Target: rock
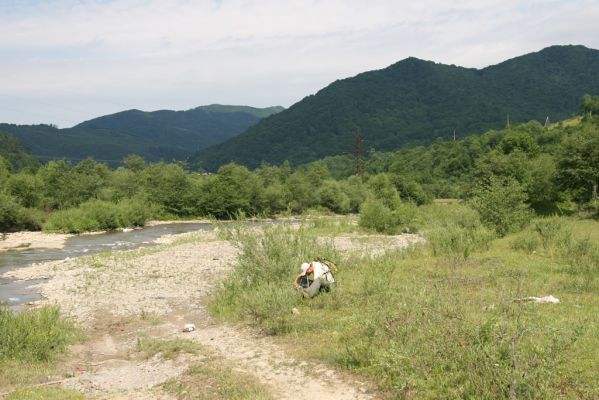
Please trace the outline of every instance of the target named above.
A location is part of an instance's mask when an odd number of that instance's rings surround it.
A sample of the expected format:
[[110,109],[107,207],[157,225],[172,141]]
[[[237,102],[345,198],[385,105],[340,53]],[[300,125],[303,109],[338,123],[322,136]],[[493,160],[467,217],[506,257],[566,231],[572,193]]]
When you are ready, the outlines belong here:
[[300,311],[295,307],[291,309],[292,313],[292,314],[297,315],[301,314],[300,313]]
[[559,299],[552,296],[553,295],[548,295],[550,296],[538,297],[533,296],[522,298],[516,299],[513,301],[529,301],[537,303],[552,303],[557,304],[555,303],[560,303]]
[[190,323],[187,324],[186,323],[183,329],[183,332],[191,332],[195,330],[196,328],[194,324]]

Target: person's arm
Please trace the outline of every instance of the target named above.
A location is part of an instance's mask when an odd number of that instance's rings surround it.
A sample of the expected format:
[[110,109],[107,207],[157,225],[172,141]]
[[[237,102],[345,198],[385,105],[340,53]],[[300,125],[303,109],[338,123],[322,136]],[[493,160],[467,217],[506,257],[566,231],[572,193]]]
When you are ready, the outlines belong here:
[[293,282],[294,285],[296,289],[301,289],[301,287],[298,282],[301,278],[303,276],[302,274],[298,274]]

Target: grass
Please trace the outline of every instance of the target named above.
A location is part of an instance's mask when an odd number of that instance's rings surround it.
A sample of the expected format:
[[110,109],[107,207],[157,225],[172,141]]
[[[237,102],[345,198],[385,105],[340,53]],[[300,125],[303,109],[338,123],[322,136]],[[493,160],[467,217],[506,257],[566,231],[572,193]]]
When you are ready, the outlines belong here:
[[165,391],[175,396],[180,400],[243,400],[247,399],[258,400],[269,400],[273,399],[268,390],[248,374],[233,370],[212,357],[208,357],[204,361],[189,368],[183,375],[168,381],[163,385]]
[[[31,310],[16,314],[5,308],[0,308],[0,388],[5,389],[20,385],[42,382],[46,380],[48,376],[56,376],[60,371],[60,367],[56,363],[57,359],[66,352],[68,345],[79,338],[79,332],[71,321],[61,317],[58,307],[47,307]],[[8,397],[9,399],[68,398],[78,398],[76,397],[60,396],[59,392],[52,389],[19,389]]]
[[34,310],[30,310],[15,314],[6,308],[0,308],[0,361],[10,360],[44,362],[53,361],[57,355],[64,353],[68,344],[76,339],[76,331],[74,325],[71,321],[61,318],[58,307],[49,306]]
[[169,340],[165,339],[145,338],[138,338],[136,348],[143,359],[149,359],[159,353],[163,359],[174,359],[182,353],[193,354],[198,354],[201,350],[200,345],[189,340],[179,339],[173,339]]
[[214,400],[223,399],[250,399],[263,400],[272,399],[267,389],[248,374],[234,370],[202,345],[185,339],[165,339],[145,338],[137,341],[137,350],[143,359],[148,359],[158,354],[164,359],[174,359],[183,353],[192,354],[199,360],[182,374],[165,382],[162,386],[165,391],[179,399],[209,399]]
[[8,400],[84,400],[85,398],[81,393],[71,390],[59,388],[51,388],[18,388],[3,399]]
[[[391,251],[379,257],[362,257],[357,254],[340,254],[329,244],[315,239],[310,226],[295,230],[282,226],[266,228],[263,234],[239,229],[231,236],[241,247],[240,263],[209,307],[221,319],[246,322],[293,344],[299,357],[308,357],[369,377],[388,397],[402,399],[471,398],[579,399],[599,397],[599,382],[594,375],[598,364],[599,296],[597,289],[599,228],[597,221],[560,217],[534,220],[524,231],[498,239],[481,225],[476,214],[462,204],[432,205],[420,207],[416,221],[428,243],[405,251]],[[300,298],[290,287],[301,262],[319,255],[335,260],[339,267],[337,291],[307,301]],[[529,296],[551,295],[561,298],[560,304],[536,304],[514,300]],[[303,345],[311,342],[311,350],[307,356]]]

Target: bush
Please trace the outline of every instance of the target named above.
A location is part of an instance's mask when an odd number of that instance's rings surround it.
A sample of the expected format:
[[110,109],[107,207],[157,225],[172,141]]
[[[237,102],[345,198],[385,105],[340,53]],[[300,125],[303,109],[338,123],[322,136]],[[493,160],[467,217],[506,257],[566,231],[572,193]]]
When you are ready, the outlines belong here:
[[535,231],[539,234],[544,249],[548,249],[550,244],[558,239],[563,231],[563,226],[561,220],[558,218],[548,218],[535,221],[534,226]]
[[364,202],[361,207],[360,211],[359,226],[378,232],[391,234],[395,232],[397,227],[393,213],[381,200],[375,199],[371,199]]
[[473,208],[480,214],[481,220],[486,226],[496,231],[499,236],[504,236],[509,233],[514,232],[522,228],[531,218],[532,214],[526,202],[527,198],[526,192],[523,186],[515,180],[510,178],[502,178],[491,176],[487,183],[479,186],[475,189],[472,198],[470,202]]
[[337,181],[328,180],[323,182],[322,186],[316,192],[316,196],[320,205],[335,213],[344,214],[350,212],[350,198],[342,191],[341,186]]
[[117,204],[100,200],[91,200],[83,204],[78,208],[57,211],[50,216],[44,226],[44,230],[49,231],[56,231],[68,233],[76,233],[105,230],[112,230],[120,227],[135,226],[143,226],[145,222],[153,213],[153,208],[147,206],[138,200],[124,200]]
[[7,195],[0,192],[0,233],[4,233],[19,228],[19,219],[20,207],[12,196]]
[[134,199],[127,199],[119,202],[117,208],[117,216],[118,226],[123,227],[140,226],[144,226],[146,221],[152,217],[155,211],[154,206],[144,203],[140,200]]

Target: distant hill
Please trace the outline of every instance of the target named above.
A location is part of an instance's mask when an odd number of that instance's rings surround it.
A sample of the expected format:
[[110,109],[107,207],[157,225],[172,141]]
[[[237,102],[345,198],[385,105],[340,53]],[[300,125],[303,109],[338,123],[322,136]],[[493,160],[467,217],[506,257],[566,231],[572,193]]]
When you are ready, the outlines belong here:
[[39,165],[39,161],[26,152],[24,148],[21,145],[12,135],[6,134],[0,131],[0,156],[9,162],[11,169],[17,171],[26,167],[35,167]]
[[149,161],[166,160],[182,160],[199,149],[222,142],[238,134],[256,123],[262,118],[282,110],[282,107],[257,108],[243,106],[209,105],[183,111],[164,110],[152,112],[129,110],[96,118],[66,129],[59,129],[50,125],[22,125],[0,124],[0,129],[13,135],[37,157],[43,160],[58,158],[65,158],[77,161],[89,156],[102,160],[114,165],[130,154],[137,154]]
[[513,123],[535,120],[544,122],[547,116],[553,121],[569,117],[576,112],[584,93],[599,94],[599,51],[581,46],[553,46],[534,53],[521,56],[480,70],[436,63],[415,58],[408,58],[381,70],[366,72],[351,78],[336,81],[313,95],[309,96],[282,112],[264,119],[241,134],[223,143],[201,150],[188,160],[193,167],[213,170],[230,160],[252,167],[258,166],[262,160],[276,164],[288,159],[293,165],[308,162],[327,156],[353,152],[356,128],[360,128],[364,149],[393,150],[409,145],[430,143],[439,137],[450,138],[455,130],[458,138],[470,134],[482,133],[489,129],[505,127],[508,119]]

